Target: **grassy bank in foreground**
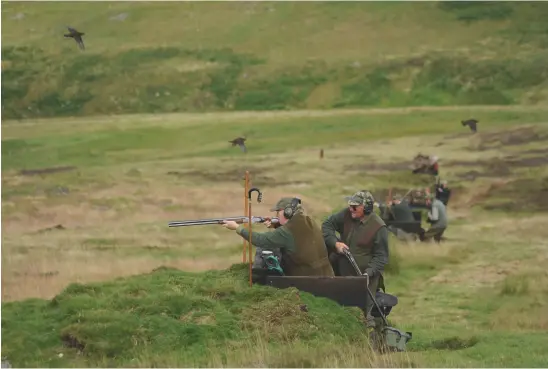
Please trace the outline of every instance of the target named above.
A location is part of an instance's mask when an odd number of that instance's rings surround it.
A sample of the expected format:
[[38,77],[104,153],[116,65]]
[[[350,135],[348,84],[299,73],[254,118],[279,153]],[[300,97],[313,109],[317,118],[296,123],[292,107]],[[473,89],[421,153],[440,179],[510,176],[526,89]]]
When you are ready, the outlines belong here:
[[[247,265],[236,266],[222,272],[187,273],[172,269],[161,268],[149,274],[106,283],[86,285],[74,284],[50,301],[34,300],[18,303],[4,304],[2,317],[3,355],[7,356],[15,366],[59,366],[64,367],[76,365],[95,366],[194,366],[229,365],[247,350],[263,349],[277,351],[285,345],[296,344],[303,347],[322,349],[341,341],[349,343],[354,339],[364,343],[359,313],[351,309],[342,309],[329,300],[315,299],[305,293],[302,297],[294,291],[257,287],[250,289],[247,283]],[[289,365],[293,359],[280,354],[273,356],[269,365]],[[302,311],[300,306],[307,304],[308,312]],[[80,349],[85,355],[79,355]]]
[[[548,5],[543,2],[521,2],[224,2],[115,3],[8,2],[2,6],[2,80],[3,118],[14,118],[201,111],[313,109],[439,105],[505,105],[518,104],[541,105],[548,101],[546,50]],[[85,52],[80,52],[73,40],[63,38],[66,23],[84,32]]]
[[[395,309],[394,316],[406,316],[406,306],[421,305],[428,313],[428,318],[410,317],[401,324],[415,334],[407,353],[395,353],[379,356],[372,352],[365,337],[361,310],[354,308],[344,308],[329,300],[315,297],[292,289],[286,290],[247,285],[247,266],[242,264],[223,271],[190,273],[168,268],[160,268],[150,273],[104,283],[72,284],[50,301],[34,299],[2,304],[2,354],[16,367],[92,367],[97,366],[120,367],[190,366],[211,367],[395,367],[439,366],[480,367],[498,366],[538,367],[547,361],[544,345],[547,333],[529,329],[509,329],[510,321],[521,322],[528,318],[512,315],[526,313],[532,318],[542,319],[540,306],[546,306],[547,299],[538,300],[528,288],[531,279],[543,275],[534,273],[519,277],[517,282],[507,279],[494,289],[457,304],[449,289],[429,288],[419,291],[412,289],[410,294],[399,291],[403,304]],[[406,263],[405,279],[412,284],[433,273],[438,266],[429,271],[416,259]],[[450,322],[435,313],[435,308],[444,308],[446,317],[459,308],[466,314],[471,325],[463,328],[463,322]],[[529,305],[535,300],[538,312],[516,310],[516,297]],[[447,263],[452,257],[437,255],[429,260],[430,266]],[[429,327],[419,322],[423,319],[432,323]],[[507,311],[503,317],[499,308]]]

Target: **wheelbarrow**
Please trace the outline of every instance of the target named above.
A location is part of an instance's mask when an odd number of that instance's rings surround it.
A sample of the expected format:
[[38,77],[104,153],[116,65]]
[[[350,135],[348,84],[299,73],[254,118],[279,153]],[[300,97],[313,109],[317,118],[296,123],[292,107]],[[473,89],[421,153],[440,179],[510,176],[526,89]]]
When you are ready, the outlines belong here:
[[395,351],[405,351],[405,345],[412,337],[412,332],[403,332],[389,325],[386,317],[398,302],[397,297],[380,291],[376,291],[376,298],[367,287],[369,283],[369,276],[361,272],[355,260],[349,251],[346,249],[344,254],[356,272],[357,276],[336,276],[332,277],[320,276],[286,276],[270,275],[266,276],[265,284],[277,288],[285,288],[294,287],[301,291],[310,293],[314,296],[328,298],[343,306],[359,307],[365,314],[368,300],[370,298],[374,303],[371,312],[372,316],[382,318],[384,325],[382,329],[384,345],[388,350]]

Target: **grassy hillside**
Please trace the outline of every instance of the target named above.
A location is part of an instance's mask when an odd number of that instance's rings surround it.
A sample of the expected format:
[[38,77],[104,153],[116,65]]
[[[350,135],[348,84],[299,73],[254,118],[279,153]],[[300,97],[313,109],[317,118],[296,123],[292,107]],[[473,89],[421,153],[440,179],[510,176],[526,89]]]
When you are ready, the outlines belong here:
[[[328,108],[376,106],[542,104],[548,102],[547,30],[548,5],[544,2],[326,2],[164,2],[114,3],[96,2],[5,2],[2,7],[2,110],[4,119],[14,118],[93,115],[101,114]],[[63,38],[67,24],[85,32],[86,52],[80,52],[73,40]]]
[[[503,109],[486,107],[230,113],[143,115],[92,118],[34,119],[2,123],[2,355],[15,366],[92,366],[329,367],[544,367],[546,362],[548,290],[548,233],[547,108],[507,107]],[[391,257],[386,280],[388,291],[400,298],[390,317],[395,326],[414,333],[407,353],[376,356],[369,350],[356,312],[302,294],[299,302],[293,293],[246,286],[245,273],[237,264],[242,262],[242,239],[220,226],[168,228],[167,221],[243,215],[243,173],[249,169],[253,184],[264,192],[263,204],[253,204],[253,214],[264,215],[280,196],[299,195],[312,217],[321,222],[327,214],[346,205],[342,197],[366,187],[382,200],[390,187],[404,195],[411,187],[432,185],[432,178],[410,175],[409,162],[419,152],[440,156],[442,177],[449,180],[453,193],[449,209],[450,224],[444,244],[404,243],[390,236]],[[247,132],[249,153],[230,147],[229,138]],[[473,135],[458,122],[471,115],[480,119],[480,133]],[[24,172],[20,171],[73,165],[64,172]],[[303,303],[308,306],[308,314],[297,308]],[[319,159],[319,149],[324,148],[325,158]]]

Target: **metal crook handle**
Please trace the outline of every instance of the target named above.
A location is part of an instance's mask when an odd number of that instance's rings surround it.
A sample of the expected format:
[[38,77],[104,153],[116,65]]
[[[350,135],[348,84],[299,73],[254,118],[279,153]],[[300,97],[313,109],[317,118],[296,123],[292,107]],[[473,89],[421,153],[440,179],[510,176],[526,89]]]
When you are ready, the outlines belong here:
[[257,202],[260,203],[262,202],[262,192],[256,187],[252,187],[248,192],[248,197],[250,201],[251,199],[251,194],[252,192],[256,192],[258,193],[257,198]]

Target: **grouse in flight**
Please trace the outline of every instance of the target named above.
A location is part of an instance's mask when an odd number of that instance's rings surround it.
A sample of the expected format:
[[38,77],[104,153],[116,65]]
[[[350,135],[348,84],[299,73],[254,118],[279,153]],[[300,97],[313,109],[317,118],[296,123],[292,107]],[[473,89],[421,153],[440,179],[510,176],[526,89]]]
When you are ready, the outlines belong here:
[[246,138],[239,137],[227,142],[233,143],[232,144],[233,147],[237,145],[241,148],[244,153],[248,152],[247,151],[247,149],[244,143],[246,140]]
[[477,132],[477,125],[478,121],[475,119],[468,119],[470,120],[462,121],[461,122],[462,126],[469,126],[470,130],[475,133]]
[[64,34],[64,37],[70,38],[74,38],[80,48],[80,49],[84,50],[85,49],[82,37],[85,34],[83,33],[78,31],[73,28],[69,27],[67,27],[70,33],[68,34]]

